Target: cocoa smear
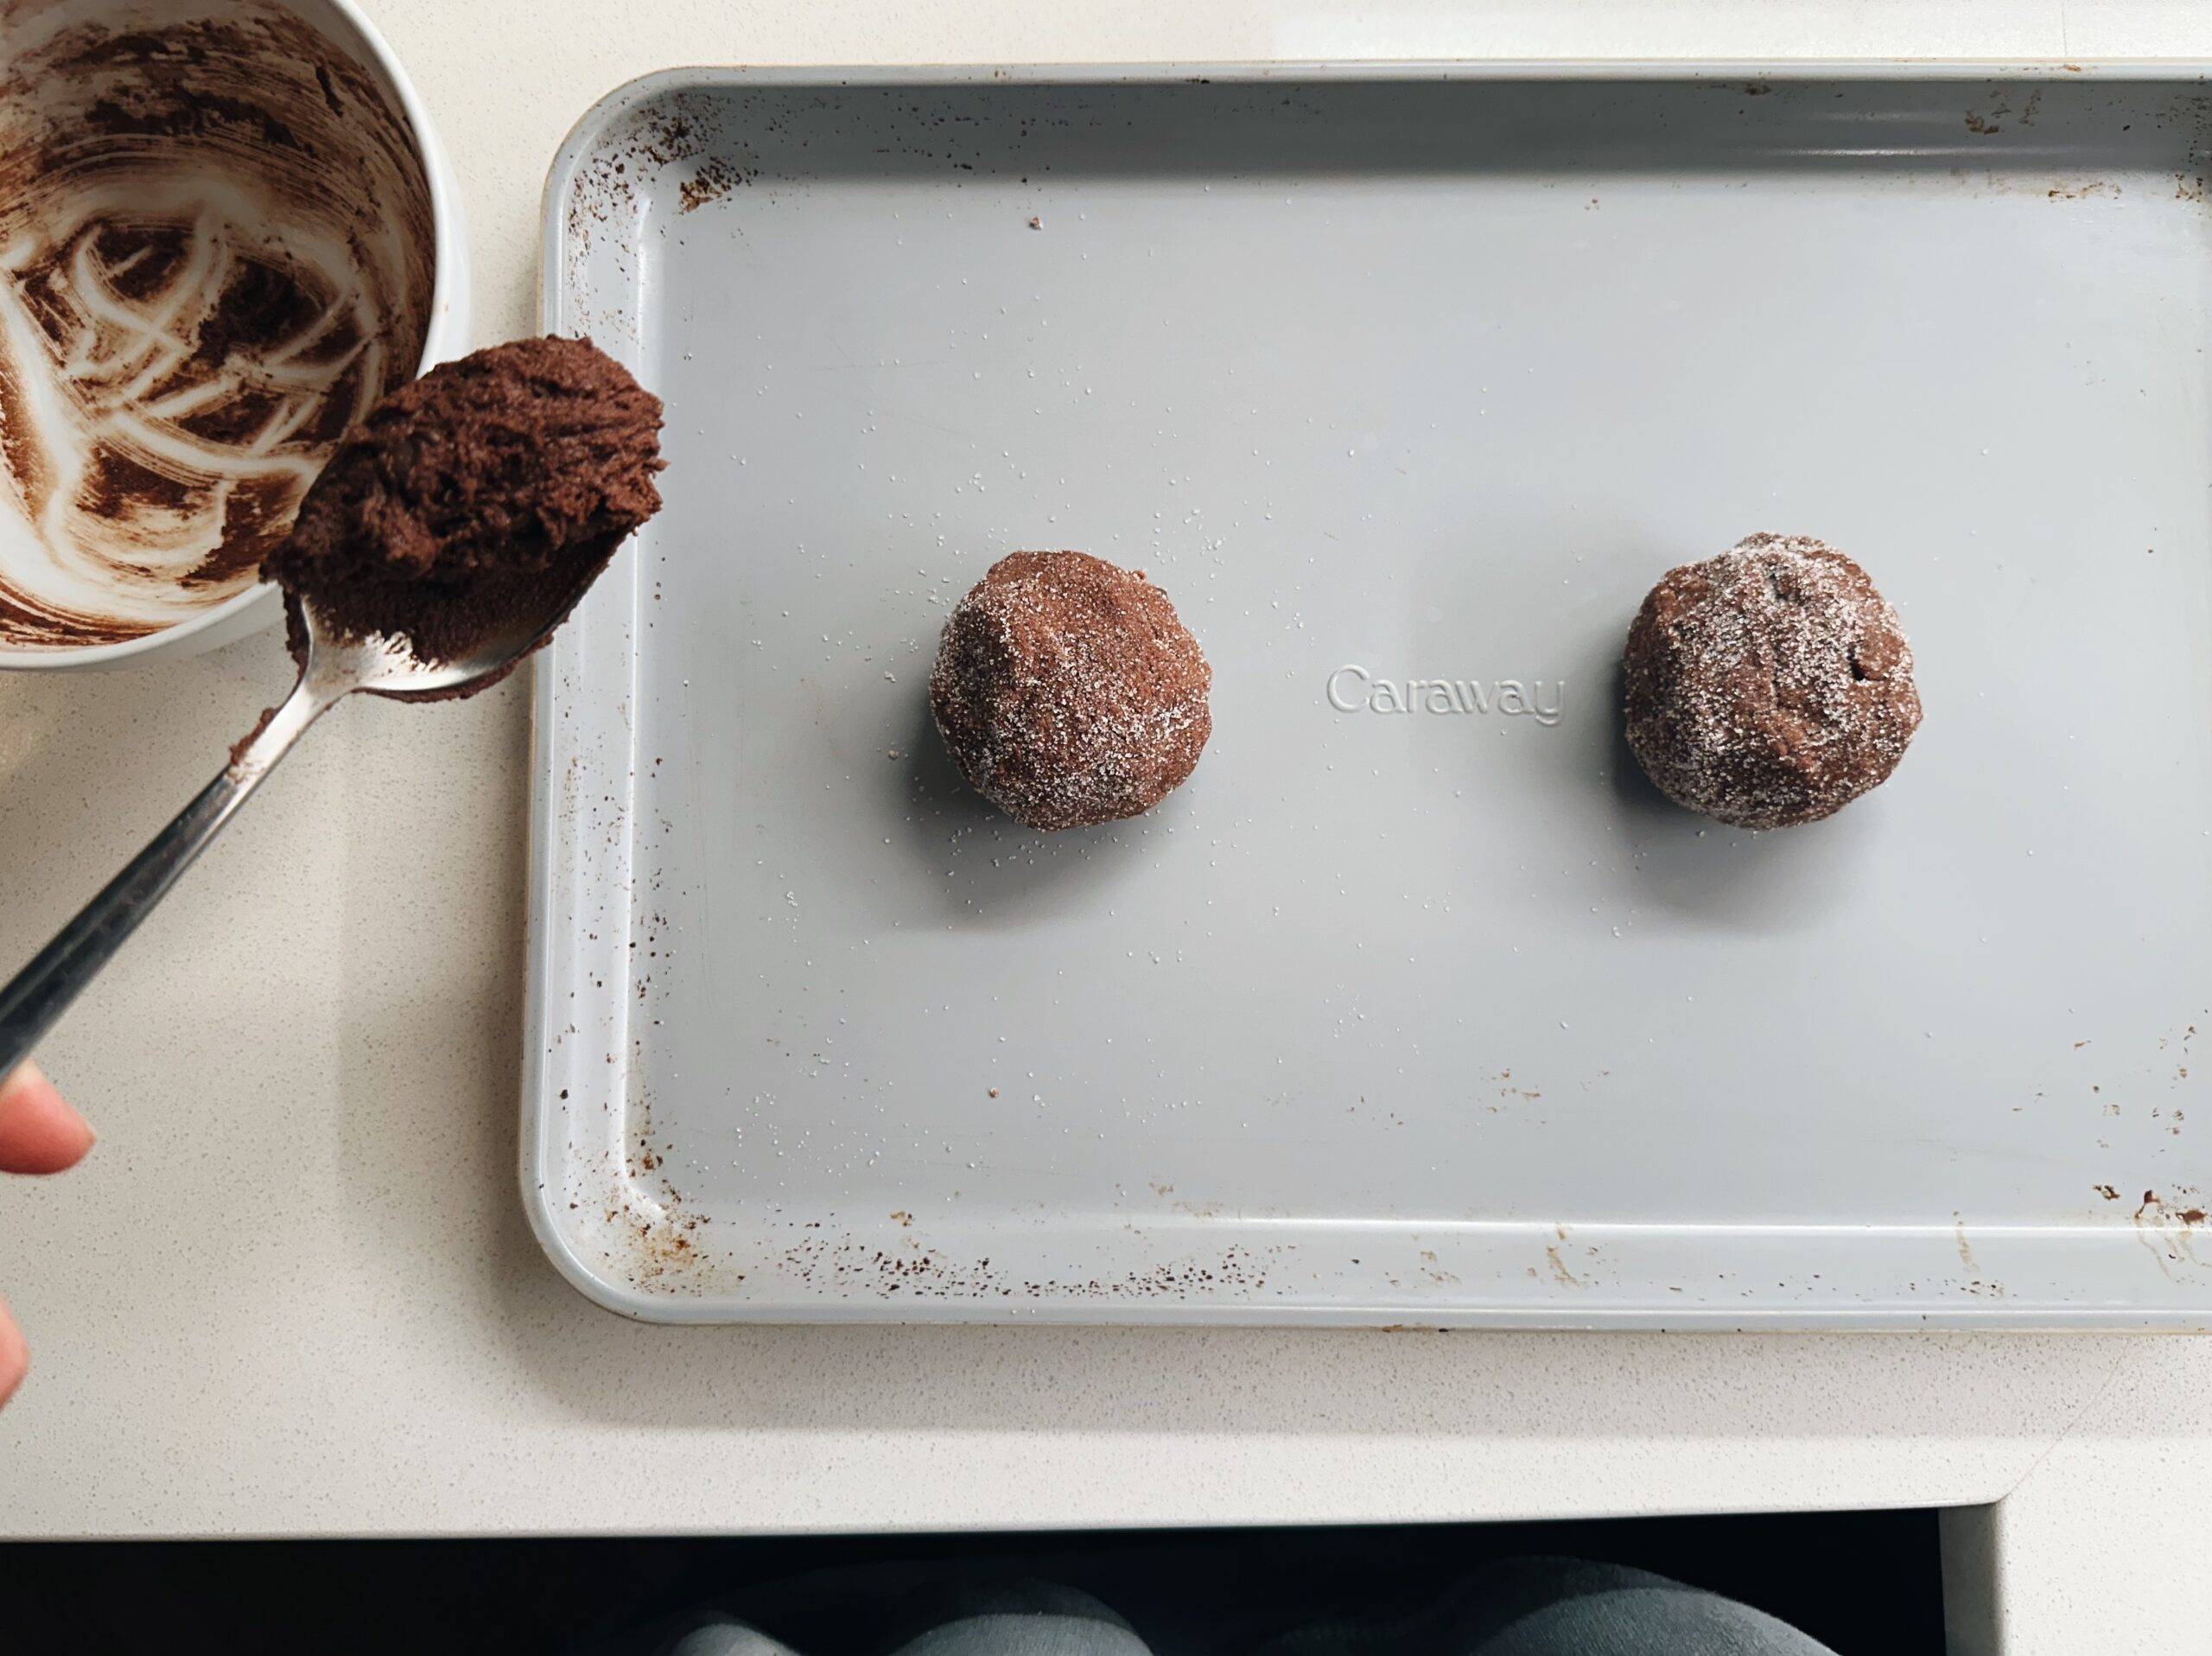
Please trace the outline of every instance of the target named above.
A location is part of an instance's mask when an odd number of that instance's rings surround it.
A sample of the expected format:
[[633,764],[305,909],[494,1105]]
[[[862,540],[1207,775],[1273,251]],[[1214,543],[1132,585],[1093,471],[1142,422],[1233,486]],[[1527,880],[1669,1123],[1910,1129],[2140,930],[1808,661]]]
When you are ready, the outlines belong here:
[[1166,595],[1142,576],[1085,553],[1066,551],[1016,552],[997,562],[954,608],[944,632],[929,685],[933,717],[957,767],[977,792],[1026,826],[1051,831],[1132,817],[1153,807],[1192,774],[1211,732],[1209,664]]
[[343,431],[419,360],[432,291],[428,188],[410,133],[362,67],[302,21],[262,0],[241,0],[213,16],[164,18],[124,29],[48,0],[15,0],[0,10],[13,48],[0,75],[0,305],[16,313],[0,361],[0,505],[19,512],[50,560],[0,570],[0,643],[55,646],[118,640],[159,629],[240,591],[286,530],[305,489]]
[[1922,719],[1911,654],[1896,612],[1855,562],[1812,537],[1758,533],[1714,557],[1670,570],[1647,596],[1630,628],[1624,654],[1626,738],[1649,777],[1671,800],[1735,826],[1765,830],[1825,818],[1889,778]]
[[438,367],[382,399],[344,440],[303,500],[291,533],[266,558],[262,572],[285,589],[295,654],[305,646],[298,607],[304,602],[338,636],[403,638],[416,658],[435,664],[465,659],[547,617],[564,618],[626,537],[658,511],[661,402],[588,341],[551,336],[494,346]]

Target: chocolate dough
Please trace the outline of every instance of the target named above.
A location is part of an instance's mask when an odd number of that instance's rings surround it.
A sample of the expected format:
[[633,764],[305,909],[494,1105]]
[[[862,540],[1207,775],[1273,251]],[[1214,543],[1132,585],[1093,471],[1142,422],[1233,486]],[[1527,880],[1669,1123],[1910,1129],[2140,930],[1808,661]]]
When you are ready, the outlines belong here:
[[929,687],[935,722],[962,774],[986,799],[1028,827],[1053,831],[1131,817],[1152,808],[1190,775],[1210,735],[1210,666],[1165,594],[1143,577],[1083,552],[1018,551],[997,562],[954,608],[943,636]]
[[267,558],[263,571],[342,637],[403,636],[418,658],[436,663],[463,659],[537,615],[565,615],[626,535],[658,511],[659,401],[589,342],[548,336],[495,346],[438,367],[384,398],[345,439],[306,495],[292,532]]
[[1649,778],[1674,802],[1736,826],[1761,829],[1806,823],[1827,817],[1890,777],[1922,717],[1910,651],[1895,612],[1859,564],[1814,538],[1759,533],[1714,557],[1669,571],[1647,596],[1629,633],[1624,658],[1627,741]]

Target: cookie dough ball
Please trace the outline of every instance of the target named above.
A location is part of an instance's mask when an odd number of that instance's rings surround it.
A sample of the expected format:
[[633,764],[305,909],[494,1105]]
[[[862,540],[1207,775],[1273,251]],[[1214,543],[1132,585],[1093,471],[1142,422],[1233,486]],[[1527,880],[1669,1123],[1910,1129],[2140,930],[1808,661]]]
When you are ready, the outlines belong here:
[[1825,818],[1891,776],[1922,718],[1910,652],[1895,611],[1855,562],[1814,538],[1758,533],[1713,558],[1670,570],[1648,595],[1629,632],[1624,657],[1627,742],[1652,782],[1674,802],[1736,826],[1761,830]]
[[1210,666],[1166,596],[1142,576],[1082,552],[1018,551],[997,562],[955,607],[944,634],[929,686],[934,720],[963,775],[987,799],[1028,827],[1054,831],[1133,817],[1156,805],[1190,775],[1210,735]]

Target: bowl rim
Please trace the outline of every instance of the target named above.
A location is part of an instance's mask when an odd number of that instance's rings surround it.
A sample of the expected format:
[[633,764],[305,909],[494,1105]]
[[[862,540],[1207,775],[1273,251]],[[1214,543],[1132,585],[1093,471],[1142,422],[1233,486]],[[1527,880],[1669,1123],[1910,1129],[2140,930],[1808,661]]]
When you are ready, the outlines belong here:
[[[408,125],[415,150],[423,168],[430,208],[432,276],[423,344],[410,379],[439,360],[451,343],[440,336],[456,310],[452,301],[464,274],[458,198],[442,142],[415,86],[389,44],[354,0],[274,0],[289,10],[327,13],[327,19],[310,16],[308,20],[331,33],[330,23],[342,25],[353,37],[336,43],[352,47],[381,76]],[[273,590],[272,583],[257,581],[204,610],[134,638],[97,644],[25,646],[0,642],[0,670],[64,670],[114,665],[185,645],[197,636],[231,621]]]

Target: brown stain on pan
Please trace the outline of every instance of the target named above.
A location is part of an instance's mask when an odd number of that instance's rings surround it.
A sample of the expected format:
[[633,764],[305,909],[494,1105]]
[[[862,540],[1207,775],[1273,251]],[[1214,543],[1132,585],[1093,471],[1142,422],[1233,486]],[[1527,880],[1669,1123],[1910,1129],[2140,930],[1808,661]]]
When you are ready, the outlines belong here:
[[1282,1249],[1231,1246],[1217,1255],[1194,1255],[1136,1270],[1081,1277],[1031,1277],[995,1264],[991,1258],[960,1259],[912,1239],[884,1247],[845,1236],[832,1239],[818,1220],[800,1225],[800,1239],[775,1255],[778,1273],[836,1299],[1038,1302],[1222,1298],[1240,1299],[1263,1296],[1268,1289],[1270,1271]]
[[2204,1264],[2196,1251],[2196,1232],[2208,1222],[2208,1213],[2199,1192],[2185,1186],[2162,1194],[2154,1189],[2145,1189],[2140,1204],[2130,1215],[2139,1239],[2152,1254],[2162,1274],[2172,1281],[2177,1265],[2191,1271]]

